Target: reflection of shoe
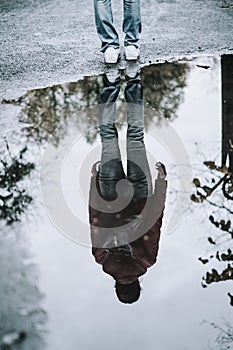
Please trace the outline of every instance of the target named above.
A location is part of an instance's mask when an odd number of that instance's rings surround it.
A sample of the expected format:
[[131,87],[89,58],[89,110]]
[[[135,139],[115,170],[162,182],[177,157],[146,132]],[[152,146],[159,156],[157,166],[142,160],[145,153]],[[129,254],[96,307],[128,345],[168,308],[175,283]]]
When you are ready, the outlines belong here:
[[140,71],[140,66],[135,62],[129,62],[126,67],[125,72],[126,76],[128,76],[130,78],[135,78],[136,76]]
[[107,73],[106,71],[106,76],[108,80],[110,83],[114,83],[116,80],[120,78],[120,73],[118,69],[114,68],[115,69],[108,69]]
[[104,57],[105,63],[110,64],[112,64],[117,63],[120,51],[119,49],[116,49],[112,47],[108,47],[104,53]]
[[133,45],[128,45],[130,46],[125,46],[125,56],[126,60],[133,61],[137,60],[140,54],[140,52],[139,48],[138,48]]

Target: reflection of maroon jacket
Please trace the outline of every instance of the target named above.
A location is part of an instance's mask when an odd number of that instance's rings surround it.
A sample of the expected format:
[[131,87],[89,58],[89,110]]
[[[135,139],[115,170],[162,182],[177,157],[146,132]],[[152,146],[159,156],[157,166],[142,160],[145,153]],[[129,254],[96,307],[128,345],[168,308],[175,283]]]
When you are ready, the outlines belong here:
[[[153,195],[146,199],[132,200],[125,208],[118,212],[112,213],[105,213],[102,206],[100,212],[98,209],[98,199],[94,190],[96,187],[96,179],[93,175],[91,182],[89,205],[89,214],[91,229],[92,247],[92,254],[94,255],[96,262],[102,265],[103,271],[111,275],[117,281],[122,284],[128,284],[138,279],[138,277],[146,273],[148,267],[152,266],[156,261],[158,252],[160,235],[166,192],[166,180],[155,180],[155,189]],[[125,228],[121,228],[128,222],[130,228],[128,236],[128,241],[124,243],[131,242],[132,251],[132,255],[128,256],[113,254],[104,243],[110,241],[109,237],[112,233],[105,235],[104,239],[99,240],[101,232],[101,228],[110,228],[105,231],[111,232],[111,227],[118,231],[119,238],[125,234]],[[134,241],[135,234],[137,238]],[[131,219],[132,221],[132,230],[131,227]],[[139,235],[141,231],[143,235]]]

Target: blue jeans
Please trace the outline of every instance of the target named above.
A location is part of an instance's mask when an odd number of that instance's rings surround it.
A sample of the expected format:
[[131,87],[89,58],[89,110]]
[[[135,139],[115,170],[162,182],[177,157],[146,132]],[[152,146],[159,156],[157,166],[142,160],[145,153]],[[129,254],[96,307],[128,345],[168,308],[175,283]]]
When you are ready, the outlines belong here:
[[[95,20],[96,24],[97,32],[102,44],[101,51],[103,52],[110,46],[115,48],[119,48],[119,38],[113,23],[113,17],[112,13],[111,0],[94,0]],[[141,32],[141,19],[140,4],[140,0],[124,0],[124,9],[123,30],[124,34],[125,32],[124,46],[133,45],[137,47],[139,46],[139,36]]]
[[109,82],[104,74],[103,81],[104,85],[99,98],[99,115],[100,133],[102,144],[102,150],[101,163],[99,175],[99,186],[101,194],[106,200],[111,200],[116,199],[117,195],[116,190],[116,185],[119,180],[127,178],[133,186],[134,190],[134,198],[146,198],[152,194],[152,188],[151,175],[148,163],[144,141],[144,112],[143,91],[142,89],[140,76],[139,74],[134,78],[126,78],[125,98],[127,105],[127,122],[128,126],[127,131],[127,177],[123,169],[120,151],[118,143],[118,134],[115,125],[115,120],[116,108],[115,104],[120,90],[120,77],[116,79],[114,83]]

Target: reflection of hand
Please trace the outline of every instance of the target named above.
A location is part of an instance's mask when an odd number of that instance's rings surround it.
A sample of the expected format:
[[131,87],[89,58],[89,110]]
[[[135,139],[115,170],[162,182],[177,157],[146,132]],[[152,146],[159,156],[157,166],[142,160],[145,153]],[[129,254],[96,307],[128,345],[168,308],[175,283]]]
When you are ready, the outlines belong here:
[[165,179],[167,174],[166,170],[165,165],[160,162],[156,162],[155,167],[158,172],[157,179]]
[[91,172],[92,176],[97,176],[97,174],[99,171],[100,161],[97,161],[92,167],[92,168]]

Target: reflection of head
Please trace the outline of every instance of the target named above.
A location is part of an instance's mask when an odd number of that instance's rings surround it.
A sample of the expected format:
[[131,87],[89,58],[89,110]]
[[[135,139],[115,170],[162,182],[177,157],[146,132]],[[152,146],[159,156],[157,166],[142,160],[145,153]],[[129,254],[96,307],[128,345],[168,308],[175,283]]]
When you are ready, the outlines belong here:
[[116,294],[118,298],[122,303],[126,303],[131,304],[135,302],[139,299],[140,295],[141,288],[139,283],[138,278],[137,280],[130,284],[121,284],[118,282],[116,282],[115,287]]

